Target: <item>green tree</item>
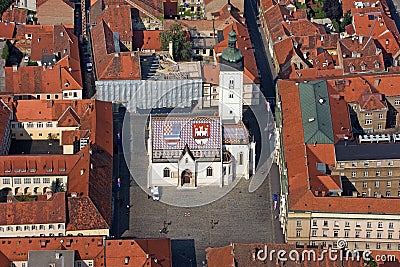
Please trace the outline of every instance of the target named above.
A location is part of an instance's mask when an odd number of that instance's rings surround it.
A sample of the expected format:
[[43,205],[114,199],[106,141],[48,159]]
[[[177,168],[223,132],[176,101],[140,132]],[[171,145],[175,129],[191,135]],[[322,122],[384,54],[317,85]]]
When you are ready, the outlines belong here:
[[65,187],[64,186],[59,178],[58,178],[52,182],[51,187],[51,191],[54,193],[59,192],[63,192],[65,191]]
[[352,17],[351,12],[350,10],[346,12],[343,16],[343,18],[341,22],[341,31],[345,31],[345,27],[350,24],[352,23]]
[[377,264],[371,254],[370,256],[369,254],[369,258],[364,260],[364,266],[369,267],[377,267]]
[[7,41],[4,46],[2,52],[2,59],[3,59],[7,61],[9,56],[9,50],[8,41]]
[[187,33],[183,28],[181,24],[177,23],[172,25],[171,25],[169,30],[161,32],[160,34],[161,46],[162,50],[169,50],[169,42],[172,41],[173,47],[173,53],[174,59],[178,61],[185,60],[190,60],[191,42],[186,39]]
[[342,16],[342,8],[340,2],[337,0],[325,0],[324,4],[323,5],[323,10],[328,18],[333,19],[339,20]]

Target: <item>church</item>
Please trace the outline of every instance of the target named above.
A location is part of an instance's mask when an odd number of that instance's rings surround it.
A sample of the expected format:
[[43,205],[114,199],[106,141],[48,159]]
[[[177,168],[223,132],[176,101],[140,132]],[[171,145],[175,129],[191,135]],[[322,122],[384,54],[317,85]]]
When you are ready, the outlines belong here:
[[236,46],[236,32],[232,29],[228,38],[229,45],[222,53],[220,60],[221,64],[219,78],[220,83],[219,98],[219,116],[206,116],[202,117],[188,116],[151,116],[149,126],[148,153],[149,158],[148,187],[159,186],[175,186],[179,188],[193,188],[212,185],[221,187],[230,184],[237,178],[249,179],[255,168],[255,145],[242,121],[243,85],[243,75],[244,61],[242,53]]

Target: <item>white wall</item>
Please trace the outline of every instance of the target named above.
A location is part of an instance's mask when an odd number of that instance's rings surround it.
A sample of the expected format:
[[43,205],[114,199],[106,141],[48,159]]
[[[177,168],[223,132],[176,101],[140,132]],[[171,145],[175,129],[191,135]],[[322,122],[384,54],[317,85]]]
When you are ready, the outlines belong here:
[[[233,158],[234,163],[233,166],[235,169],[234,174],[235,172],[235,177],[243,177],[246,179],[250,178],[249,177],[250,163],[250,146],[249,144],[245,144],[241,145],[240,144],[236,145],[225,145],[225,149],[231,153]],[[241,166],[239,163],[239,155],[242,151],[243,155],[243,163]]]
[[[243,87],[243,72],[239,71],[220,71],[220,78],[219,76],[220,84],[219,111],[219,114],[222,120],[233,120],[237,122],[242,119]],[[229,89],[230,85],[230,81],[233,81],[233,88]]]
[[[40,236],[42,233],[46,236],[52,235],[57,236],[61,235],[65,236],[66,232],[65,231],[65,222],[58,222],[60,223],[40,224],[15,225],[0,225],[0,237],[15,237],[36,236]],[[17,230],[17,227],[21,227],[21,230]],[[36,230],[31,228],[36,227]],[[9,228],[11,230],[6,230]],[[49,228],[53,227],[53,229]]]

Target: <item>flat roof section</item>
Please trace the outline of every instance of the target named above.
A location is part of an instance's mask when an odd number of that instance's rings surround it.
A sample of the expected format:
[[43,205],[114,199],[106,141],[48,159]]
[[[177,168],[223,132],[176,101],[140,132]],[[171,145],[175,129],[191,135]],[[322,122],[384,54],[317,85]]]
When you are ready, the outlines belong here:
[[400,159],[400,143],[376,143],[360,144],[355,141],[339,141],[335,146],[336,161],[366,160],[372,160],[395,159]]

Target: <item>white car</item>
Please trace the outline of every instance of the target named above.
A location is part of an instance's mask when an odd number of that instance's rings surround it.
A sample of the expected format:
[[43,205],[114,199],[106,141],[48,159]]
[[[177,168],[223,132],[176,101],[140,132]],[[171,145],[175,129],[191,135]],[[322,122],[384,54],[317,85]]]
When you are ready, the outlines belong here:
[[154,200],[158,201],[160,198],[159,194],[159,190],[158,186],[155,186],[151,188],[151,192],[153,200]]
[[93,64],[91,62],[87,62],[89,63],[86,63],[86,68],[88,72],[91,72],[93,69]]

